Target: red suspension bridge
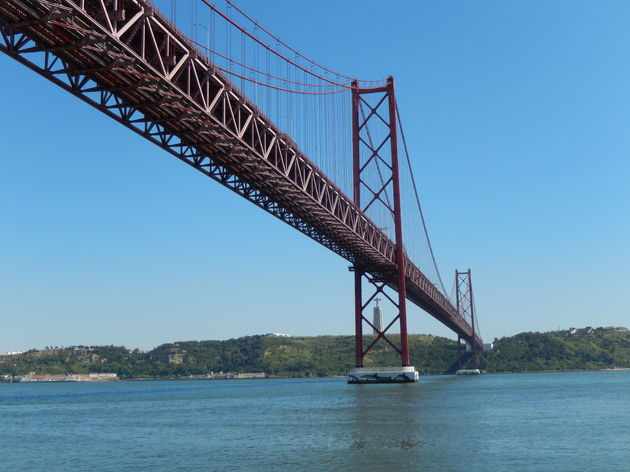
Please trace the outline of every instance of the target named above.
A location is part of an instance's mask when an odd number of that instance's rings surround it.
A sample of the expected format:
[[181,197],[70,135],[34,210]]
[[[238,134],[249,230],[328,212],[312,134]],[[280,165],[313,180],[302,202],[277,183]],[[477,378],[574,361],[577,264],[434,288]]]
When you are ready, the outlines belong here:
[[[378,341],[386,343],[400,355],[402,368],[410,367],[406,304],[409,300],[455,332],[471,348],[473,368],[483,346],[476,323],[470,270],[456,273],[453,291],[447,293],[430,243],[396,101],[393,78],[366,81],[339,74],[306,57],[262,26],[229,0],[220,8],[205,0],[152,2],[148,0],[0,0],[0,50],[216,181],[224,185],[349,261],[355,282],[356,368],[362,368],[367,355]],[[376,326],[365,313],[376,297],[389,301],[396,315],[385,326]],[[362,335],[365,325],[376,335]],[[407,381],[409,369],[399,370]],[[399,336],[389,335],[398,328]]]

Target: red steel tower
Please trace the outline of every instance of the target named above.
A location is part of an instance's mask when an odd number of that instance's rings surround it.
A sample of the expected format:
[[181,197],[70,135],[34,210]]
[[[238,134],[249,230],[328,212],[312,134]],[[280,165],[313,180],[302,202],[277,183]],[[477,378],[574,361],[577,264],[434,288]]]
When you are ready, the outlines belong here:
[[[387,267],[369,267],[356,264],[350,269],[354,271],[355,291],[355,367],[349,376],[349,383],[390,382],[417,382],[418,374],[410,364],[407,327],[405,257],[403,240],[397,134],[396,107],[393,78],[389,77],[386,84],[380,87],[360,88],[357,81],[352,82],[353,173],[353,191],[354,203],[365,213],[374,206],[381,206],[392,219],[395,237],[395,265]],[[364,358],[379,340],[386,342],[401,356],[401,367],[364,368]],[[378,295],[386,298],[395,306],[398,312],[394,319],[381,330],[372,323],[364,314],[367,307]],[[368,345],[364,348],[363,327],[366,322],[376,334]],[[401,343],[396,343],[386,334],[398,322]],[[363,284],[365,280],[371,288],[371,295],[364,301]],[[395,288],[399,296],[391,296],[384,290],[387,286]],[[380,127],[382,132],[375,135],[371,129]],[[375,168],[379,178],[373,178]]]

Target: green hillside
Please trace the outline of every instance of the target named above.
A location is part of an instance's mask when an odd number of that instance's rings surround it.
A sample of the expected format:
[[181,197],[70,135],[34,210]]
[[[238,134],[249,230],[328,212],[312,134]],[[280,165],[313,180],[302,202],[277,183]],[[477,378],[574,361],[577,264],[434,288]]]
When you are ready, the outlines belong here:
[[495,341],[494,348],[490,353],[484,354],[484,362],[487,372],[511,372],[557,370],[589,370],[611,368],[630,368],[630,332],[626,330],[622,331],[608,330],[599,328],[592,330],[586,329],[581,331],[593,331],[572,334],[568,331],[560,331],[545,333],[523,333]]
[[[18,375],[30,372],[51,374],[64,373],[115,372],[122,378],[162,378],[185,377],[213,372],[264,372],[270,376],[293,376],[297,377],[345,375],[354,364],[354,336],[287,337],[273,336],[250,336],[226,341],[190,341],[165,344],[147,352],[112,346],[81,346],[29,351],[20,355],[0,356],[0,375]],[[615,368],[630,368],[630,332],[621,330],[584,330],[572,334],[568,331],[544,333],[524,333],[494,341],[494,349],[482,356],[481,367],[488,372],[510,372]],[[409,335],[411,361],[421,374],[437,374],[453,372],[456,368],[456,342],[445,338],[421,335]],[[365,365],[395,365],[399,362],[396,353],[381,341],[365,360]]]
[[[0,356],[0,373],[17,375],[30,372],[51,374],[58,373],[116,372],[121,378],[150,377],[179,377],[205,374],[209,372],[264,372],[271,376],[325,376],[346,374],[354,363],[354,336],[289,337],[267,336],[251,336],[224,341],[190,341],[164,344],[148,352],[144,352],[113,346],[83,346],[29,351],[20,355]],[[411,356],[421,373],[442,373],[455,367],[456,343],[444,338],[411,334],[409,338]],[[399,362],[393,350],[381,341],[365,360],[365,365],[395,365]],[[396,336],[392,336],[392,341],[397,342]]]

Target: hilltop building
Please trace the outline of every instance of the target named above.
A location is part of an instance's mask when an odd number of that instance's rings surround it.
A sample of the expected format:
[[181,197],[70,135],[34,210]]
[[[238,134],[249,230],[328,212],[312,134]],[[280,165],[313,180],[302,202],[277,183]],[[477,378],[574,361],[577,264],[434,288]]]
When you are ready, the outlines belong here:
[[613,326],[593,328],[589,326],[584,328],[571,328],[568,330],[568,334],[571,335],[594,334],[597,331],[604,331],[611,332],[609,331],[618,332],[625,332],[629,330],[624,327],[611,327]]

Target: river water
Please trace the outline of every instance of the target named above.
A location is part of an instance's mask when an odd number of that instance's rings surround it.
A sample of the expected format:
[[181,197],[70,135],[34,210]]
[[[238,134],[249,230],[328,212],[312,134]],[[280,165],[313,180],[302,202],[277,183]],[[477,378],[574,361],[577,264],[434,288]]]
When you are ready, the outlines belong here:
[[214,471],[247,470],[264,471],[376,471],[380,470],[457,471],[630,471],[630,371],[593,372],[425,377],[416,385],[347,385],[344,379],[289,379],[39,384],[0,384],[0,471]]

